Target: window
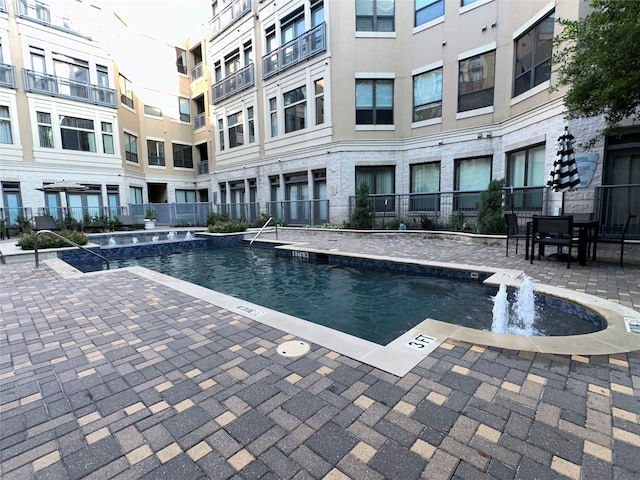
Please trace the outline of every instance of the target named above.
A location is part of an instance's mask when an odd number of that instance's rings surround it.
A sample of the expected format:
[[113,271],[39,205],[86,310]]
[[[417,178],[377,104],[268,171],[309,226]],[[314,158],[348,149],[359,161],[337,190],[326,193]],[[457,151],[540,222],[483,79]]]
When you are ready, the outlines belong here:
[[124,132],[125,148],[125,156],[126,160],[131,162],[138,163],[137,140],[137,136]]
[[275,25],[272,25],[266,29],[265,36],[266,53],[270,53],[277,48],[276,42],[276,38]]
[[275,137],[278,135],[277,108],[277,100],[275,97],[270,99],[269,98],[270,117],[271,137]]
[[284,44],[302,35],[305,31],[304,10],[300,9],[292,14],[288,17],[282,20],[281,25],[281,43]]
[[106,88],[110,87],[109,86],[109,78],[108,67],[100,65],[96,65],[97,81],[98,86]]
[[231,75],[240,70],[240,59],[239,52],[240,51],[236,50],[225,57],[224,64],[225,62],[225,76],[227,77]]
[[190,102],[188,98],[179,97],[179,106],[180,120],[184,122],[190,122]]
[[196,192],[193,190],[175,190],[176,199],[176,203],[196,203]]
[[58,82],[59,93],[75,97],[89,99],[89,94],[88,87],[90,75],[88,62],[84,60],[68,57],[54,52],[53,57],[55,74],[59,77],[70,80],[70,82]]
[[507,186],[517,189],[513,191],[512,200],[514,209],[542,209],[542,189],[527,190],[527,187],[544,187],[546,182],[545,161],[545,145],[540,145],[508,153],[507,158]]
[[442,68],[437,69],[414,76],[413,87],[413,121],[417,122],[442,116]]
[[393,80],[356,80],[356,125],[393,124]]
[[254,143],[255,141],[255,126],[254,111],[254,107],[248,107],[247,110],[249,137],[249,143]]
[[62,148],[65,149],[92,152],[96,152],[94,125],[93,120],[79,118],[66,116],[60,116],[61,133],[62,141]]
[[0,106],[0,143],[5,144],[12,144],[12,132],[9,111],[9,106]]
[[4,203],[4,207],[5,219],[8,225],[13,225],[18,224],[18,217],[23,215],[22,207],[23,207],[20,190],[20,182],[3,182],[1,183],[2,187],[2,192]]
[[121,103],[133,109],[134,107],[134,102],[133,93],[132,89],[131,84],[124,76],[120,75],[119,79],[121,99]]
[[475,211],[480,198],[479,192],[487,188],[491,178],[491,157],[479,157],[477,158],[461,159],[455,161],[455,166],[454,189],[458,192],[470,192],[468,193],[456,193],[454,196],[454,210],[470,210]]
[[251,41],[247,41],[243,46],[243,56],[244,66],[246,66],[252,63],[253,63],[252,56],[252,51],[253,53]]
[[494,89],[495,63],[495,50],[459,61],[458,109],[458,112],[463,112],[493,105]]
[[187,74],[187,58],[186,51],[180,48],[175,47],[176,55],[176,63],[177,71],[182,74]]
[[444,0],[415,0],[415,27],[419,26],[444,15]]
[[229,148],[233,148],[238,146],[242,146],[244,143],[243,120],[243,115],[241,111],[237,113],[232,115],[227,116],[227,120],[229,139]]
[[410,200],[410,210],[417,211],[435,211],[439,210],[440,172],[440,162],[411,165],[410,169],[411,181],[411,193],[416,195],[411,195]]
[[513,95],[514,97],[550,79],[552,47],[555,14],[552,12],[544,19],[515,40],[515,59],[514,88]]
[[162,117],[162,113],[161,108],[148,105],[144,105],[144,113],[151,116],[158,117]]
[[293,90],[284,94],[285,131],[287,133],[306,128],[306,112],[307,108],[306,97],[306,87],[303,86]]
[[315,124],[319,125],[324,123],[324,79],[314,80],[315,106]]
[[369,191],[370,195],[376,195],[373,202],[374,210],[380,212],[393,210],[395,207],[394,203],[395,183],[395,166],[369,166],[367,167],[356,167],[355,173],[356,181],[356,191],[362,183],[366,183],[369,187]]
[[473,3],[478,0],[461,0],[461,6],[465,6]]
[[107,122],[101,122],[102,137],[103,143],[103,149],[105,154],[114,154],[113,129],[112,124]]
[[164,141],[147,140],[148,160],[148,165],[159,166],[165,166],[165,156]]
[[221,62],[219,61],[214,64],[214,82],[218,82],[222,80],[222,71]]
[[51,118],[51,114],[46,112],[37,112],[37,118],[39,139],[39,143],[40,147],[47,148],[53,148],[54,146],[52,123]]
[[192,146],[190,145],[172,143],[173,151],[173,159],[174,167],[188,168],[192,169],[193,167]]
[[394,0],[356,0],[356,31],[367,31],[390,32],[394,32]]
[[49,8],[48,6],[38,2],[37,1],[35,5],[36,9],[36,15],[37,19],[45,23],[50,23],[50,13]]
[[130,203],[133,204],[142,204],[143,202],[143,189],[140,187],[130,187]]
[[224,133],[224,126],[223,119],[219,119],[218,122],[218,132],[219,144],[219,148],[222,152],[225,148]]
[[311,5],[311,29],[325,22],[324,9],[324,0],[312,0]]

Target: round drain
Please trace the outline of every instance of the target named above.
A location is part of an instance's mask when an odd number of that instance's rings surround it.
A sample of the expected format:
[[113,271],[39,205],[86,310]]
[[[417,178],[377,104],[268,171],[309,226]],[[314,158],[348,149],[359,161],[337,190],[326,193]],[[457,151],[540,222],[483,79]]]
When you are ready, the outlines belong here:
[[288,341],[281,344],[277,347],[277,352],[281,355],[285,357],[296,357],[301,356],[309,352],[310,348],[309,344],[305,342],[301,341]]

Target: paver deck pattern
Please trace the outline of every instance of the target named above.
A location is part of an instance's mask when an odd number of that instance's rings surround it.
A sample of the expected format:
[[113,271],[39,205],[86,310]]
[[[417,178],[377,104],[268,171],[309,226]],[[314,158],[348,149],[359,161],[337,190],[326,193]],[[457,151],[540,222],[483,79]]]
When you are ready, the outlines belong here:
[[[312,343],[310,353],[294,359],[278,355],[275,347],[293,336],[124,270],[65,277],[46,267],[25,263],[2,265],[0,340],[0,476],[4,479],[328,479],[635,479],[640,478],[640,349],[632,353],[601,356],[567,356],[529,353],[446,341],[402,379]],[[637,310],[640,305],[640,269],[637,262],[619,270],[615,258],[572,269],[545,260],[529,265],[522,254],[505,258],[503,247],[468,245],[458,241],[396,237],[347,239],[337,235],[316,235],[280,230],[279,238],[308,243],[319,248],[523,269],[538,281],[582,291],[617,301]]]

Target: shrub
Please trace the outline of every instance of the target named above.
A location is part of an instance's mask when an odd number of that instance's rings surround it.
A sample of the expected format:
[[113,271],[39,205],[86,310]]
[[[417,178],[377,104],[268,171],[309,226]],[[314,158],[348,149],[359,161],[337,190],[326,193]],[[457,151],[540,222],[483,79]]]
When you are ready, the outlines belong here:
[[420,217],[420,228],[423,230],[436,230],[436,226],[434,222],[431,217],[424,215]]
[[213,225],[209,225],[208,230],[209,233],[229,233],[242,232],[246,231],[249,225],[245,221],[233,220],[232,221],[218,222]]
[[478,213],[477,232],[481,234],[500,234],[506,232],[506,226],[504,218],[504,214],[502,205],[503,197],[502,191],[505,182],[504,179],[490,181],[487,191],[481,192],[481,204]]
[[[43,233],[38,236],[38,248],[41,249],[71,247],[72,245],[57,237],[48,233]],[[88,236],[81,232],[68,230],[62,230],[59,234],[79,245],[86,245],[88,242]],[[23,234],[17,244],[24,250],[30,250],[34,249],[34,243],[35,233],[32,232]]]
[[222,222],[226,222],[229,220],[228,219],[227,215],[218,213],[213,211],[210,211],[207,216],[207,226],[216,225],[214,224]]
[[369,185],[363,182],[360,185],[356,192],[356,202],[354,211],[351,217],[349,226],[354,229],[372,229],[372,222],[371,203],[369,197]]

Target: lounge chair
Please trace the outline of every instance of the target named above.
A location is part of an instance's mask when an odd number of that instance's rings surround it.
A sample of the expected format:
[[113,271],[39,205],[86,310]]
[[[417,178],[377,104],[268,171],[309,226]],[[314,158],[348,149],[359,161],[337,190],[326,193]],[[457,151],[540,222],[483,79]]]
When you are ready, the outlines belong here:
[[35,216],[34,218],[35,224],[34,231],[47,230],[53,230],[51,231],[61,230],[61,228],[57,225],[53,216],[49,215],[44,215],[40,216]]
[[132,230],[134,226],[133,218],[129,215],[118,215],[117,218],[118,223],[118,227],[124,230]]

